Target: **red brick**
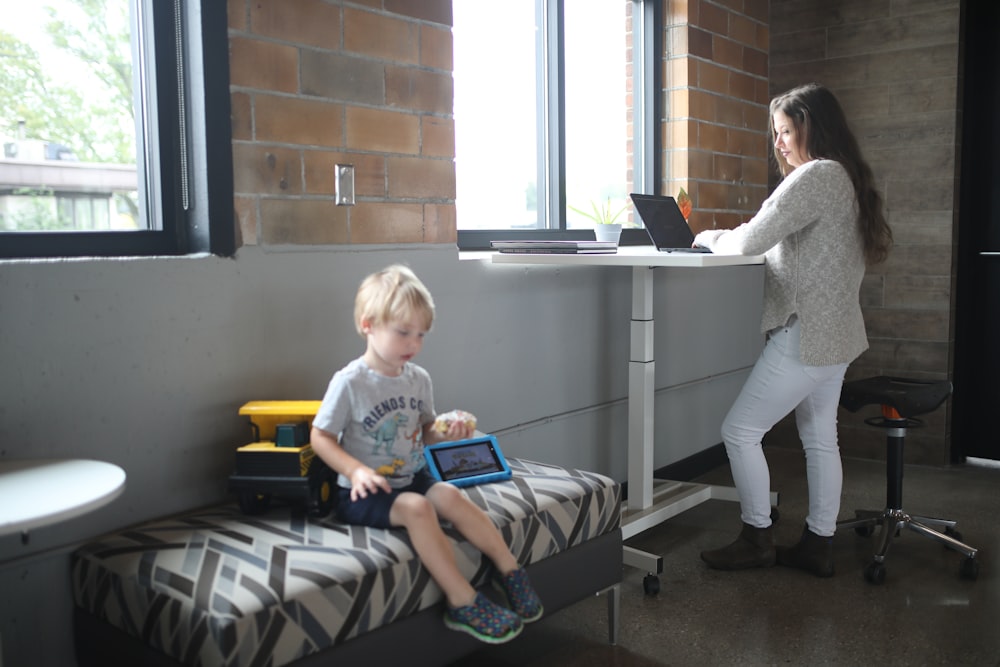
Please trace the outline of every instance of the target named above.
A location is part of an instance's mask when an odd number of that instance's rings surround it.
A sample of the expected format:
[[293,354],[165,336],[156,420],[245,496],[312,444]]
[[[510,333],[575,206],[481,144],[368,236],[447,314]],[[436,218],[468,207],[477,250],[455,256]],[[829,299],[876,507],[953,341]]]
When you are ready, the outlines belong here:
[[310,45],[328,49],[340,48],[341,22],[340,7],[320,0],[258,0],[251,3],[250,18],[251,28],[254,33],[291,42]]
[[299,151],[288,148],[234,142],[233,147],[234,177],[234,189],[235,193],[296,195],[302,193],[301,161]]
[[386,102],[389,106],[437,114],[452,114],[454,107],[454,89],[453,78],[450,73],[435,72],[409,67],[399,67],[390,65],[385,68],[385,86]]
[[423,24],[420,28],[420,64],[426,67],[444,70],[450,73],[453,71],[453,38],[451,30]]
[[389,198],[455,199],[456,189],[455,164],[453,160],[413,158],[400,157],[387,159],[388,189]]
[[343,105],[308,99],[268,95],[258,95],[255,100],[254,111],[255,137],[257,141],[335,148],[343,145]]
[[419,64],[419,25],[414,22],[394,18],[381,14],[349,8],[344,8],[344,50],[396,62],[415,65]]
[[453,119],[431,116],[422,116],[421,121],[421,155],[432,157],[454,157],[456,152],[455,145],[455,127]]
[[418,115],[384,110],[355,107],[348,107],[346,113],[346,129],[347,147],[376,152],[414,154],[419,154],[420,122]]
[[353,207],[350,224],[350,242],[356,244],[393,243],[421,243],[424,239],[423,205],[418,204],[387,202],[374,203],[363,202]]
[[233,36],[230,40],[230,81],[232,86],[264,90],[295,93],[298,87],[298,50],[293,47]]
[[424,243],[457,243],[457,225],[456,208],[454,204],[425,204],[424,209]]
[[452,0],[384,0],[384,9],[389,12],[403,15],[417,19],[449,26],[453,26]]
[[257,199],[254,195],[245,197],[238,196],[234,198],[234,210],[237,220],[237,228],[241,237],[238,241],[237,246],[246,245],[257,245],[258,241],[257,234],[257,217],[256,213]]
[[336,205],[332,197],[327,199],[277,198],[263,198],[260,203],[261,225],[261,243],[267,245],[324,245],[345,244],[349,242],[348,218],[350,207]]
[[234,92],[231,95],[231,123],[232,139],[237,140],[248,140],[252,139],[252,120],[251,99],[250,95],[244,93]]

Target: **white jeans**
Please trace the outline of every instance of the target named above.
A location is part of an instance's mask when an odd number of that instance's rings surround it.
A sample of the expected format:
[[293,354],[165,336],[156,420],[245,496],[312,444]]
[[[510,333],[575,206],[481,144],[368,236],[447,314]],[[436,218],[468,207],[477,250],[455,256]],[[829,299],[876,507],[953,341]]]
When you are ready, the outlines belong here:
[[769,470],[761,445],[762,438],[779,420],[794,410],[798,431],[805,452],[809,500],[809,508],[806,523],[810,530],[820,536],[832,536],[835,532],[842,486],[842,470],[837,437],[837,409],[847,364],[827,366],[804,366],[799,359],[800,324],[794,316],[792,323],[771,331],[762,353],[722,425],[722,436],[730,462],[735,485],[740,498],[742,522],[761,529],[771,525],[770,484]]

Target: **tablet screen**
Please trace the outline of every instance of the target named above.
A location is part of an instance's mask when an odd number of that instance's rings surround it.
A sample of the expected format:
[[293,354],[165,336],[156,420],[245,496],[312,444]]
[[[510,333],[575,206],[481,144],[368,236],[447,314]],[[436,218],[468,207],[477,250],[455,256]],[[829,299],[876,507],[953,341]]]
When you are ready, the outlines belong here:
[[503,467],[497,457],[492,444],[486,440],[449,447],[433,448],[431,453],[444,481],[448,481],[483,474],[503,471]]
[[492,435],[465,440],[438,444],[425,448],[425,454],[431,473],[436,479],[462,486],[511,478],[511,470]]

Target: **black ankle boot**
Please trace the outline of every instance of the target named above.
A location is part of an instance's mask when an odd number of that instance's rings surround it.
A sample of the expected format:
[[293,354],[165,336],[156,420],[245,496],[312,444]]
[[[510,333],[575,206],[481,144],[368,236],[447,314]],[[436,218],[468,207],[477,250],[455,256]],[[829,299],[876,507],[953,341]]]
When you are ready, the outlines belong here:
[[759,567],[769,567],[774,565],[776,560],[776,554],[773,542],[772,527],[758,528],[744,524],[739,537],[731,544],[720,549],[702,552],[701,557],[711,568],[722,570],[738,570]]
[[787,547],[776,547],[776,559],[779,564],[804,570],[820,577],[830,577],[834,575],[834,566],[832,548],[833,538],[820,536],[812,532],[806,526],[800,540],[796,545]]

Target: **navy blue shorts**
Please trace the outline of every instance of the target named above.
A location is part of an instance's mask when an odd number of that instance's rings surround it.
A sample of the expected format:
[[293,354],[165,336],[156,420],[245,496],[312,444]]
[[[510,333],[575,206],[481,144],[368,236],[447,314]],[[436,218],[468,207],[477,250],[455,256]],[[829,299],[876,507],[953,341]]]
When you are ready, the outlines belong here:
[[380,490],[373,494],[369,494],[367,498],[362,498],[352,501],[350,497],[351,489],[339,487],[335,515],[341,522],[378,528],[390,528],[390,510],[398,495],[404,492],[412,492],[424,495],[437,481],[424,469],[415,474],[410,485],[401,488],[395,489],[388,493]]

